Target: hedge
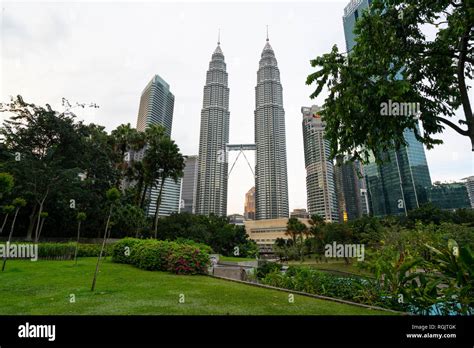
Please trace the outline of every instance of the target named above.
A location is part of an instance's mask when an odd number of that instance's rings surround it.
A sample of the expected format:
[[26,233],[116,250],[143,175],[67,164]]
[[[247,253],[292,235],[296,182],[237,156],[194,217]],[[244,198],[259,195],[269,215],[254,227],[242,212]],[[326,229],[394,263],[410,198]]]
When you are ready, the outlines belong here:
[[182,241],[178,242],[170,241],[161,241],[149,239],[145,240],[130,238],[125,238],[114,244],[112,251],[112,261],[119,263],[125,263],[130,264],[142,269],[154,271],[166,271],[178,274],[207,274],[210,263],[209,252],[211,249],[206,245],[193,242],[189,243]]
[[[41,259],[56,260],[73,259],[74,257],[76,242],[62,243],[54,243],[47,242],[43,243],[38,243],[38,258]],[[95,257],[99,255],[101,248],[102,244],[83,244],[79,243],[78,252],[78,257]],[[106,245],[104,252],[106,256],[111,247],[111,245]],[[22,243],[10,243],[13,244],[34,244],[32,243],[20,242]]]

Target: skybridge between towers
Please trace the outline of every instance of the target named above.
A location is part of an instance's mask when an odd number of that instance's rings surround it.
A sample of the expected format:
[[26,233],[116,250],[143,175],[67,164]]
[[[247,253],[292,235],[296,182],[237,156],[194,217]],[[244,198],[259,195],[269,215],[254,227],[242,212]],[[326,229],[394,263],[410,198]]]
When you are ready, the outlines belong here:
[[229,170],[228,177],[229,177],[235,165],[241,154],[242,154],[246,161],[254,177],[255,177],[255,172],[248,160],[246,155],[245,155],[244,151],[255,151],[256,149],[256,145],[254,144],[226,144],[226,152],[235,151],[239,151],[239,152],[234,162],[231,167],[230,172]]

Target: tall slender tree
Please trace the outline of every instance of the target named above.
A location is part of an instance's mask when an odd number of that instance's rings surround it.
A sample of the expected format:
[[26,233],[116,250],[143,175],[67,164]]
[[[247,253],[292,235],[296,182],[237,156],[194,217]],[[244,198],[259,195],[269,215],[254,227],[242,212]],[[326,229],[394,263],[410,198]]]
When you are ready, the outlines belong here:
[[115,188],[110,188],[106,193],[106,197],[110,204],[109,212],[105,229],[102,246],[97,260],[96,267],[92,284],[91,291],[95,290],[96,281],[99,270],[99,268],[105,246],[107,241],[109,226],[110,221],[115,203],[120,199],[120,191]]
[[77,256],[79,243],[80,237],[81,222],[85,220],[86,218],[86,214],[83,212],[78,212],[76,219],[78,222],[77,237],[75,251],[74,258],[75,266],[77,263]]
[[[9,235],[7,245],[9,245],[11,241],[13,234],[16,220],[19,210],[26,205],[26,200],[22,198],[15,198],[12,203],[12,205],[16,208]],[[2,272],[5,270],[7,259],[6,255],[4,255],[2,268]]]

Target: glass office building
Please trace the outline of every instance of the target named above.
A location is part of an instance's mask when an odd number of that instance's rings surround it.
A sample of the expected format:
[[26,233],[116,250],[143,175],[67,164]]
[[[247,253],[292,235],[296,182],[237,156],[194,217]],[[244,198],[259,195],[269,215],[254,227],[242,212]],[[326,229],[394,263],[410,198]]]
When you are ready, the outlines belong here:
[[[381,165],[376,164],[374,158],[370,159],[370,163],[364,166],[364,171],[366,178],[370,212],[376,216],[395,214],[405,214],[409,210],[416,208],[421,204],[428,201],[426,189],[431,186],[431,180],[423,146],[415,137],[413,130],[407,130],[403,134],[408,145],[396,150],[390,150],[381,155],[387,161]],[[351,51],[355,44],[355,36],[353,32],[356,22],[363,12],[369,8],[371,0],[351,0],[344,10],[343,21],[347,51]]]

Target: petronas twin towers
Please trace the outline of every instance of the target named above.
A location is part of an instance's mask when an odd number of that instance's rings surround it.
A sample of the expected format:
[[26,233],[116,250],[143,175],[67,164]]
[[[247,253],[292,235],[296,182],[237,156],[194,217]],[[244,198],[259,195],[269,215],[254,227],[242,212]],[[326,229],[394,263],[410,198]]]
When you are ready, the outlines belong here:
[[[256,219],[287,218],[289,214],[285,124],[281,80],[274,52],[267,37],[267,41],[262,52],[257,75],[255,116],[255,139],[256,161],[255,175],[256,201]],[[201,118],[198,176],[196,198],[196,213],[206,215],[213,214],[226,217],[227,203],[227,189],[228,175],[227,146],[229,142],[229,98],[228,77],[223,53],[218,42],[207,71]]]

